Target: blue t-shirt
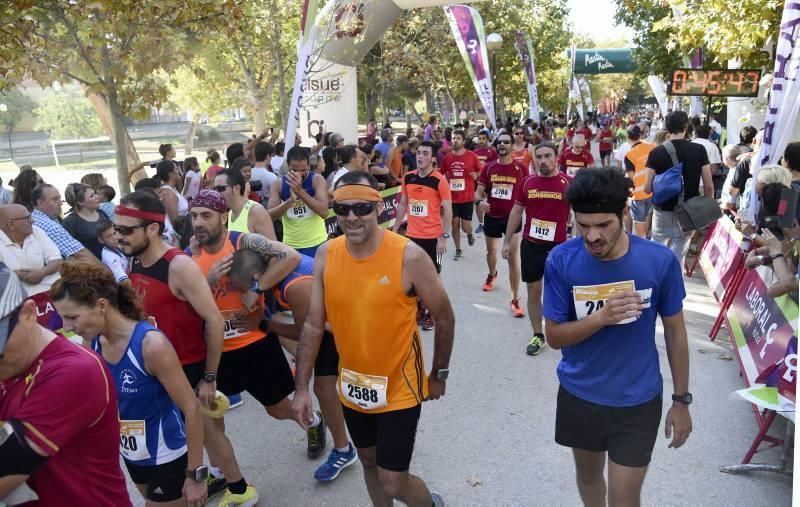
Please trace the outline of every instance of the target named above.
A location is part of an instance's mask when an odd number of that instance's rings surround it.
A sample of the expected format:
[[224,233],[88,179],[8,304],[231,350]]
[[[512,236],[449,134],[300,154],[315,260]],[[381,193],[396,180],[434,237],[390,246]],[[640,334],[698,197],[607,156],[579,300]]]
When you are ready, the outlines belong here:
[[392,143],[385,142],[381,142],[374,146],[374,150],[380,152],[382,155],[380,166],[383,167],[385,164],[388,154],[392,147]]
[[562,348],[562,359],[556,371],[562,386],[573,395],[590,402],[607,406],[626,407],[645,403],[661,395],[663,386],[655,337],[656,314],[666,317],[675,315],[682,310],[682,301],[686,295],[680,265],[669,249],[658,243],[628,235],[630,243],[628,252],[620,258],[610,261],[602,261],[593,257],[586,249],[582,237],[572,239],[553,249],[546,262],[544,277],[543,314],[545,318],[560,323],[578,320],[578,310],[584,317],[597,309],[599,303],[586,296],[594,291],[593,286],[612,283],[632,281],[646,303],[649,297],[650,306],[642,311],[640,318],[630,323],[607,326],[578,344]]

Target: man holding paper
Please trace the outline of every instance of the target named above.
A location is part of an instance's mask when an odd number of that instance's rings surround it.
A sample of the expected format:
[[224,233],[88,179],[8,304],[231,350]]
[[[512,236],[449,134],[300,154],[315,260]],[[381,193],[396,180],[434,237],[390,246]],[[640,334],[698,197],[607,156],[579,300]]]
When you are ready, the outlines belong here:
[[[691,432],[692,425],[688,407],[692,400],[688,387],[689,362],[687,336],[682,310],[685,294],[680,265],[668,248],[624,232],[621,222],[632,182],[614,169],[602,168],[578,172],[566,191],[580,236],[556,247],[548,257],[545,268],[544,300],[545,334],[550,347],[562,350],[563,357],[557,369],[560,385],[558,394],[555,438],[558,443],[573,449],[579,493],[585,505],[605,505],[607,495],[609,505],[638,505],[642,486],[656,440],[662,412],[663,383],[655,337],[656,317],[661,317],[673,384],[672,404],[666,415],[665,434],[672,448],[682,447]],[[604,476],[606,454],[609,462],[608,488]]]

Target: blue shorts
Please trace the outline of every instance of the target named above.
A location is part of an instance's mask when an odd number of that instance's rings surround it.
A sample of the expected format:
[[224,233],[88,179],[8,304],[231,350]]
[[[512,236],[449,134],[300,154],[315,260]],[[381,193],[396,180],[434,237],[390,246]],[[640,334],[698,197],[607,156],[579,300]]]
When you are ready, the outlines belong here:
[[312,246],[314,247],[300,248],[296,248],[295,250],[300,253],[309,257],[314,258],[317,250],[322,243],[320,245]]
[[650,214],[653,208],[652,198],[641,200],[632,200],[630,206],[630,210],[633,222],[640,223],[645,223],[649,214]]

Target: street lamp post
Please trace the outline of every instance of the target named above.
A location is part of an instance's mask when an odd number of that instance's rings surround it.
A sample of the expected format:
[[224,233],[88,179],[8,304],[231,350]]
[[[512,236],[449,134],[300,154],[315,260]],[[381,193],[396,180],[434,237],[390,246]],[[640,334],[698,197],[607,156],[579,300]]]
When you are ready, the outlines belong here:
[[493,103],[495,119],[498,113],[497,109],[496,84],[497,79],[496,68],[496,54],[502,47],[503,39],[498,33],[493,33],[487,36],[487,49],[492,57],[491,63],[492,69],[492,87]]

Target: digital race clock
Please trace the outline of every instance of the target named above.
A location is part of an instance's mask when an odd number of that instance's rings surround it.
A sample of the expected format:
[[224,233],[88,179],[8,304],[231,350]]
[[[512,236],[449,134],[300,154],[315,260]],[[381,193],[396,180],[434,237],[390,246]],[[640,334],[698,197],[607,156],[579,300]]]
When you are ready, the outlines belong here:
[[762,71],[754,69],[696,69],[680,68],[673,70],[668,89],[668,95],[695,96],[731,96],[754,97],[758,95],[759,83]]

